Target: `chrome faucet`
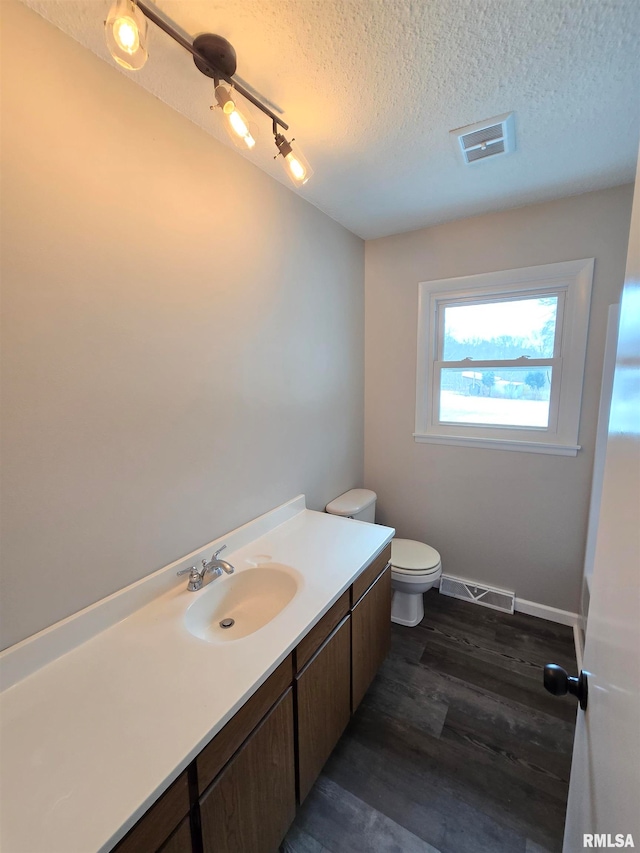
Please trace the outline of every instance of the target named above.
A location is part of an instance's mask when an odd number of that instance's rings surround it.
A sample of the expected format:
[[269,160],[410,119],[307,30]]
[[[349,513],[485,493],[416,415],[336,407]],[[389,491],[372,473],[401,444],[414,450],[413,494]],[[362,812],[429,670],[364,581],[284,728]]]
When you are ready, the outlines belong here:
[[224,545],[215,552],[210,560],[202,560],[202,569],[200,570],[195,566],[188,567],[177,572],[178,577],[189,573],[188,591],[197,591],[204,586],[204,580],[207,574],[211,573],[214,579],[222,575],[223,573],[230,574],[235,571],[234,567],[229,563],[222,559],[218,559],[218,555],[227,547]]

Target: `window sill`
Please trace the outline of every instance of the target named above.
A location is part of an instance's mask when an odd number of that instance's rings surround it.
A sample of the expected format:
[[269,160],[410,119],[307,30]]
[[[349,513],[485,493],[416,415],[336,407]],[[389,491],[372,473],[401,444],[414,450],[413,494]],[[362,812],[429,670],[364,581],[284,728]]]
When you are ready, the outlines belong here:
[[428,443],[502,450],[565,456],[576,456],[581,447],[580,445],[546,444],[541,442],[480,438],[456,436],[428,435],[419,433],[413,433],[414,439],[417,443]]

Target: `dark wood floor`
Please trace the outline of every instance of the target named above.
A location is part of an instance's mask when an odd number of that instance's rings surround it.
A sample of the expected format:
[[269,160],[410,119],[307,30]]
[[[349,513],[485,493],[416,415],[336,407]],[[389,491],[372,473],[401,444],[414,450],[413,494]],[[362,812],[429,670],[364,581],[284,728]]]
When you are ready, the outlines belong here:
[[281,849],[289,853],[551,853],[561,850],[576,709],[575,699],[551,697],[542,687],[542,665],[555,661],[574,673],[576,666],[572,629],[520,614],[509,615],[443,596],[433,589],[425,597],[425,619],[414,629],[393,625],[391,652],[297,817]]

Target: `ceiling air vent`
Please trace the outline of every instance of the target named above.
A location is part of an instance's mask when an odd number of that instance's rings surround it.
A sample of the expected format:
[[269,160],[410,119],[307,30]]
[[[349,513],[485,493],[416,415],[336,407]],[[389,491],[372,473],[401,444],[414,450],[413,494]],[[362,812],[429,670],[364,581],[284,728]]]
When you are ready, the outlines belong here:
[[478,162],[502,154],[509,153],[515,149],[514,126],[514,113],[509,113],[451,131],[451,136],[457,151],[461,153],[465,164]]

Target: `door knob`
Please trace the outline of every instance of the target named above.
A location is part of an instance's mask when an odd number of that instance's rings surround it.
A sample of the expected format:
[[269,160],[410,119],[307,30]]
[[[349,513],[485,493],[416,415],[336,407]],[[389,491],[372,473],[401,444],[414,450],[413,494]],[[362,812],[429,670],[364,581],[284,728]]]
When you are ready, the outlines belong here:
[[561,696],[566,694],[567,692],[577,697],[582,710],[586,710],[588,701],[588,684],[587,673],[582,669],[578,677],[571,677],[563,668],[556,664],[551,663],[544,666],[544,686],[547,691],[556,696]]

